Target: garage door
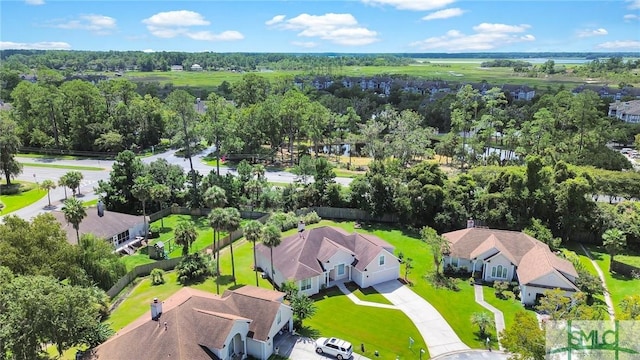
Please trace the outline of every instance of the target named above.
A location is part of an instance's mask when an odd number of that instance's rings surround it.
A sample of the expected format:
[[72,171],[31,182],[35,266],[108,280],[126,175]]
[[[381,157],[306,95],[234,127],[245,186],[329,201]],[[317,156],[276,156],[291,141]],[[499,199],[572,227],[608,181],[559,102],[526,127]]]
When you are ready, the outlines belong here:
[[375,273],[367,279],[366,278],[367,282],[366,287],[370,286],[388,281],[397,279],[399,276],[399,268],[389,268],[391,269],[386,269]]

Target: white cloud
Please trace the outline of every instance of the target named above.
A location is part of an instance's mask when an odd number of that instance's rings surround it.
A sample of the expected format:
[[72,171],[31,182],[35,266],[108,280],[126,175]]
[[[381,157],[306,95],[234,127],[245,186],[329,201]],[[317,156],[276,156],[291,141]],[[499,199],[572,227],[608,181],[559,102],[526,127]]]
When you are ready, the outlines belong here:
[[57,28],[75,30],[87,30],[99,34],[107,34],[118,26],[116,24],[116,19],[108,16],[92,14],[78,16],[78,18],[66,21],[55,21],[49,26]]
[[292,45],[305,48],[312,48],[317,46],[317,43],[313,42],[308,42],[294,41],[290,43],[292,44]]
[[441,50],[454,52],[471,51],[484,51],[493,49],[516,43],[535,41],[535,36],[530,34],[518,35],[531,27],[527,24],[515,25],[483,23],[473,27],[474,34],[467,35],[457,30],[449,30],[445,35],[437,37],[431,37],[424,40],[411,43],[410,45],[421,50]]
[[353,46],[366,45],[370,44],[379,40],[377,32],[366,28],[359,25],[357,19],[348,13],[340,14],[332,13],[328,13],[323,15],[317,15],[301,14],[296,17],[286,20],[283,16],[275,25],[276,28],[294,31],[298,31],[298,36],[303,37],[314,37],[329,41],[336,44]]
[[580,30],[577,32],[577,36],[580,37],[585,37],[600,36],[607,35],[608,33],[607,29],[601,28],[597,28],[599,29],[586,29]]
[[509,25],[497,23],[482,23],[473,27],[474,31],[482,33],[509,33],[522,32],[531,27],[527,24],[515,25]]
[[195,40],[204,41],[231,41],[244,39],[244,35],[237,31],[229,30],[217,33],[207,30],[193,31],[190,27],[199,26],[206,26],[211,24],[202,15],[196,12],[185,10],[177,10],[179,11],[160,12],[146,19],[142,20],[151,34],[160,38],[172,38],[182,36]]
[[611,41],[602,43],[597,45],[597,48],[604,49],[623,49],[636,50],[640,50],[640,41],[632,40],[618,40],[616,41]]
[[197,32],[188,32],[184,34],[190,38],[195,40],[212,41],[230,41],[241,40],[245,38],[240,32],[236,31],[225,31],[221,33],[217,34],[209,31],[201,31]]
[[636,14],[627,14],[623,16],[624,20],[628,22],[631,21],[636,21],[640,20],[640,16]]
[[363,3],[367,4],[383,6],[388,5],[400,10],[423,11],[431,10],[444,7],[456,1],[454,0],[362,0]]
[[65,42],[46,42],[24,43],[8,42],[4,41],[0,41],[0,49],[9,49],[32,50],[66,50],[71,49],[71,45]]
[[29,5],[41,5],[45,4],[45,1],[43,0],[25,0],[25,3]]
[[640,0],[625,0],[630,4],[626,7],[628,7],[628,9],[640,9]]
[[145,49],[143,50],[142,51],[142,52],[147,53],[153,53],[156,51],[152,49]]
[[181,10],[177,11],[161,12],[141,21],[149,26],[164,27],[172,27],[176,26],[181,27],[210,25],[210,22],[204,19],[202,15],[196,12],[185,10]]
[[285,19],[286,16],[284,15],[276,15],[271,19],[265,22],[266,25],[274,25],[281,22]]
[[461,16],[465,11],[459,8],[448,8],[431,13],[423,17],[422,20],[428,21],[432,20],[441,19],[445,19],[454,17]]

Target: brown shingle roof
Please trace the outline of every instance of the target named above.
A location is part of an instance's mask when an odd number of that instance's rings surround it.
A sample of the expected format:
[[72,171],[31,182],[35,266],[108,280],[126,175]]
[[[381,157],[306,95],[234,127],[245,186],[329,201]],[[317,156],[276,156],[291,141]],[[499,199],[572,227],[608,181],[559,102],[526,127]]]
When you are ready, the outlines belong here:
[[479,228],[469,228],[442,234],[450,243],[450,255],[454,257],[473,259],[493,248],[497,250],[517,266],[518,278],[521,284],[526,284],[549,273],[557,272],[566,279],[566,275],[577,277],[577,272],[571,263],[554,255],[547,245],[522,232]]
[[[266,342],[271,327],[280,308],[283,293],[249,286],[245,286],[233,291],[228,290],[221,296],[189,288],[183,288],[163,302],[163,313],[158,321],[152,321],[150,311],[119,332],[115,336],[96,348],[95,358],[102,360],[109,359],[164,359],[169,358],[190,360],[211,359],[216,358],[202,347],[221,349],[233,325],[238,321],[249,323],[249,337]],[[166,321],[167,329],[163,328]]]
[[[127,214],[115,212],[105,211],[103,217],[99,217],[95,208],[86,210],[87,215],[80,224],[79,229],[80,234],[91,233],[101,238],[110,239],[114,236],[126,231],[135,226],[144,222],[143,217]],[[77,244],[77,239],[75,230],[72,225],[67,222],[62,211],[52,211],[51,213],[61,225],[62,229],[66,231],[68,241],[73,244]]]
[[[274,268],[278,269],[286,279],[301,280],[322,274],[324,270],[321,263],[329,258],[340,249],[355,255],[356,269],[363,271],[366,266],[378,255],[383,248],[393,253],[393,246],[378,237],[357,233],[350,234],[339,228],[323,226],[292,235],[283,239],[279,245],[273,249]],[[270,249],[263,244],[258,244],[255,249],[266,257],[270,257]]]

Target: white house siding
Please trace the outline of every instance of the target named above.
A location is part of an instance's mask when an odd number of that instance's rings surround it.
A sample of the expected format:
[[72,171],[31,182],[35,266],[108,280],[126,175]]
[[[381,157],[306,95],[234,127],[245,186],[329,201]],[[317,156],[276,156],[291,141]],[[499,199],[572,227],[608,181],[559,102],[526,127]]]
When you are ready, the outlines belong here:
[[[489,259],[484,262],[483,279],[486,281],[510,281],[513,279],[515,267],[511,263],[503,254],[498,254],[493,257]],[[506,278],[504,278],[497,276],[492,278],[492,268],[499,266],[506,267],[507,271]]]
[[566,279],[560,275],[554,272],[545,275],[541,277],[528,282],[531,284],[542,284],[549,287],[556,287],[560,288],[567,289],[573,288],[572,284]]
[[227,338],[224,343],[226,345],[219,352],[217,355],[223,360],[230,359],[229,353],[230,344],[233,339],[239,333],[242,341],[236,341],[235,346],[235,353],[247,353],[244,347],[244,343],[246,340],[246,335],[249,331],[249,322],[240,320],[237,320],[234,324],[228,334]]
[[306,290],[302,290],[302,280],[298,281],[297,282],[298,290],[299,288],[300,293],[310,296],[315,294],[318,293],[321,287],[324,283],[324,274],[322,274],[322,275],[314,277],[311,278],[311,288]]
[[[325,270],[330,270],[329,274],[331,280],[335,280],[348,279],[350,271],[349,267],[354,262],[354,258],[351,254],[344,251],[337,251],[328,261],[322,264]],[[337,271],[340,264],[344,265],[344,273],[340,276]]]
[[353,267],[351,277],[352,275],[352,281],[353,281],[357,284],[362,287],[363,281],[364,276],[363,273],[355,268],[354,269]]
[[[268,351],[267,343],[249,338],[247,338],[246,344],[247,350],[247,354],[255,358],[262,360],[266,360],[272,354],[272,350]],[[272,341],[269,341],[270,346],[272,349]]]
[[[393,254],[386,250],[381,250],[365,268],[367,270],[363,272],[363,280],[361,284],[358,284],[363,288],[387,281],[397,279],[399,276],[399,270],[400,268],[398,259]],[[385,258],[384,265],[380,266],[379,263],[379,259],[382,254]]]
[[138,224],[133,227],[129,229],[129,240],[132,240],[136,238],[134,237],[140,236],[144,236],[145,230],[145,226],[144,222],[139,224]]
[[[531,305],[535,304],[536,298],[538,294],[544,294],[544,292],[550,290],[549,288],[545,288],[527,285],[520,285],[521,293],[521,303],[524,305]],[[569,297],[573,296],[574,292],[565,291],[565,296]]]

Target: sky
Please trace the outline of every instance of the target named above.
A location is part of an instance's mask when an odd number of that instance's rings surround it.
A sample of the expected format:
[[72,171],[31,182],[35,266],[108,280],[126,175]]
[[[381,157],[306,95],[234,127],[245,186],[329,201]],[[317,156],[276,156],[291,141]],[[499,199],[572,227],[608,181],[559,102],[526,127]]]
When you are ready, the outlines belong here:
[[0,49],[58,49],[106,51],[113,50],[212,52],[277,52],[406,53],[523,52],[587,52],[640,51],[640,0],[351,0],[347,1],[231,0],[189,0],[175,1],[155,0],[75,1],[53,0],[0,0]]

